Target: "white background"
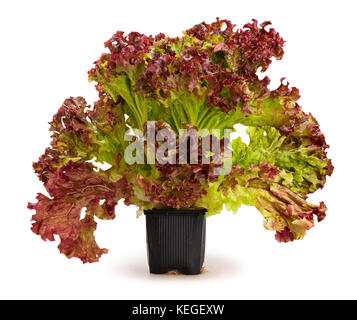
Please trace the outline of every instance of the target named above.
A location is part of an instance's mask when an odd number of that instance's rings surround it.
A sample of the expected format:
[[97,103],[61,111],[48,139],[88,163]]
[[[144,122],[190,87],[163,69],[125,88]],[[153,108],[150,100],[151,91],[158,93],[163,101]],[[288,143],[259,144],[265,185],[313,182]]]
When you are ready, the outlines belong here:
[[[357,43],[355,15],[357,10],[355,1],[196,1],[63,1],[2,1],[0,5],[0,59],[1,149],[0,272],[0,298],[22,298],[175,299],[232,299],[269,298],[274,299],[357,298],[357,277],[356,140],[357,124],[356,81]],[[202,21],[212,22],[217,16],[231,20],[240,27],[255,17],[260,23],[269,19],[287,42],[283,60],[272,64],[268,74],[272,80],[272,87],[276,87],[283,76],[300,89],[302,97],[300,103],[306,112],[312,112],[318,120],[330,146],[329,155],[336,169],[324,188],[309,198],[313,202],[324,200],[329,210],[325,220],[307,233],[304,240],[281,245],[274,240],[274,233],[264,230],[262,217],[255,208],[244,207],[235,215],[226,212],[208,219],[207,231],[206,272],[198,276],[149,275],[146,257],[145,218],[135,219],[135,207],[126,207],[122,204],[117,207],[117,218],[113,221],[100,221],[96,235],[99,246],[111,249],[98,263],[84,265],[77,259],[69,260],[58,252],[56,243],[44,242],[30,231],[30,218],[33,213],[26,208],[27,202],[34,201],[37,192],[45,191],[32,170],[32,162],[38,159],[51,140],[47,124],[66,97],[83,95],[91,105],[96,98],[95,87],[87,82],[87,71],[104,50],[103,43],[117,30],[142,32],[148,34],[164,33],[174,36]]]

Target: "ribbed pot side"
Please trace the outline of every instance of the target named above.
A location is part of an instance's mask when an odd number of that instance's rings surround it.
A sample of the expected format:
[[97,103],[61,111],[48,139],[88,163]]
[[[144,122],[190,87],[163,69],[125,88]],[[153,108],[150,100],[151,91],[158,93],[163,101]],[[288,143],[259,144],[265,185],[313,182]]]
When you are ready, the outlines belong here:
[[147,246],[148,260],[150,272],[156,274],[160,274],[165,273],[171,270],[178,270],[184,274],[199,274],[203,265],[205,253],[206,229],[206,209],[195,210],[163,209],[145,210],[146,220]]

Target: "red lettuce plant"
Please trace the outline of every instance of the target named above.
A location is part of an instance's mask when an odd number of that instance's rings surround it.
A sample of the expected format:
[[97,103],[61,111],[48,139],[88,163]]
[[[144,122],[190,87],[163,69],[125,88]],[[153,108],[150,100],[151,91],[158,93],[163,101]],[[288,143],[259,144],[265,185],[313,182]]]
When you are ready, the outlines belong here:
[[[316,120],[311,114],[304,113],[298,103],[299,90],[283,83],[275,90],[268,89],[269,77],[260,79],[257,74],[267,70],[273,58],[280,60],[283,56],[284,39],[266,21],[259,26],[256,20],[235,31],[231,21],[218,19],[211,24],[201,23],[184,32],[183,36],[173,38],[160,34],[154,37],[134,32],[127,34],[118,31],[105,45],[109,52],[103,54],[89,72],[89,79],[96,82],[99,99],[90,107],[82,97],[66,99],[50,123],[52,138],[51,145],[33,166],[49,195],[38,194],[36,203],[28,205],[34,210],[32,230],[43,239],[53,241],[56,234],[60,239],[59,250],[68,257],[78,257],[84,262],[95,262],[108,250],[99,248],[94,237],[96,226],[95,218],[112,220],[115,216],[115,206],[121,198],[126,205],[135,204],[140,210],[155,208],[207,208],[207,216],[219,213],[224,207],[235,212],[242,204],[255,206],[263,215],[265,228],[276,231],[276,240],[284,242],[301,239],[314,224],[314,215],[319,222],[325,218],[326,208],[323,202],[315,206],[307,202],[307,195],[324,186],[327,175],[331,175],[333,167],[326,154],[327,144]],[[140,139],[145,140],[148,121],[154,121],[156,130],[164,127],[176,133],[185,128],[216,130],[232,129],[235,124],[246,125],[250,141],[248,145],[239,138],[230,141],[229,149],[233,152],[232,169],[229,173],[214,175],[214,169],[220,166],[213,162],[215,155],[200,153],[203,137],[199,138],[196,144],[191,144],[189,152],[196,152],[199,160],[194,164],[185,164],[137,163],[130,164],[124,159],[125,151],[130,143],[125,137],[126,132],[133,128],[144,130]],[[220,139],[210,132],[209,139],[219,144],[223,153],[225,139]],[[109,169],[101,170],[92,164],[93,160],[111,165]],[[155,142],[157,148],[164,142]],[[83,209],[86,215],[81,219]]]

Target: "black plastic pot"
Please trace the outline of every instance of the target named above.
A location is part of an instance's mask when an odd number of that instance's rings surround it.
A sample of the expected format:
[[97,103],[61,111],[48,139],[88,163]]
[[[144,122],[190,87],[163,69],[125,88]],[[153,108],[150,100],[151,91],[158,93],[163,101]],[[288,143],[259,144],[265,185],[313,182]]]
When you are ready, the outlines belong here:
[[147,243],[148,260],[150,272],[156,274],[161,274],[176,269],[180,270],[184,274],[199,274],[203,265],[205,252],[206,230],[206,224],[205,209],[199,210],[154,209],[145,211],[146,219]]

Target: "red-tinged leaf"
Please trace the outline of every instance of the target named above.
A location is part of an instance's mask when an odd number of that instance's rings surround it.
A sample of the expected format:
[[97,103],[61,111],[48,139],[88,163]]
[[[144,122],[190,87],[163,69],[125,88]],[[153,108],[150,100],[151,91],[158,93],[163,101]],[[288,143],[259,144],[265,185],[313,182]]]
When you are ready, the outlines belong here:
[[59,200],[50,199],[39,193],[37,197],[38,202],[35,204],[29,204],[29,208],[36,210],[36,214],[32,218],[33,222],[32,231],[40,236],[44,240],[55,241],[54,235],[59,235],[60,239],[60,243],[58,247],[61,253],[64,253],[68,258],[75,257],[80,258],[83,263],[97,261],[103,253],[107,253],[107,249],[100,249],[95,241],[93,233],[96,229],[96,224],[92,215],[87,215],[82,221],[80,218],[82,207],[73,203]]
[[[314,205],[307,202],[305,197],[292,191],[286,186],[283,185],[285,172],[267,163],[261,163],[245,169],[237,165],[233,167],[231,172],[221,184],[218,189],[226,197],[237,197],[237,199],[231,199],[230,201],[256,206],[265,219],[264,224],[265,228],[276,231],[276,240],[280,242],[286,242],[303,238],[307,230],[311,229],[314,225],[314,216],[316,216],[318,222],[322,221],[326,214],[327,209],[323,202],[318,205]],[[252,197],[247,199],[247,193]]]
[[276,232],[275,239],[279,242],[289,242],[294,240],[294,236],[292,232],[287,228],[289,227],[285,227],[283,231],[280,231]]
[[[37,196],[38,203],[34,204],[28,204],[30,209],[36,210],[36,214],[32,218],[33,222],[32,231],[40,236],[44,240],[55,241],[54,235],[58,235],[60,239],[59,250],[68,257],[78,257],[84,262],[96,262],[102,254],[108,251],[105,249],[100,249],[95,241],[93,233],[96,229],[95,215],[101,219],[113,219],[115,216],[114,209],[118,199],[125,197],[125,192],[129,192],[127,182],[125,177],[114,183],[110,182],[102,175],[95,173],[91,165],[87,163],[76,163],[70,162],[53,173],[49,173],[49,178],[45,185],[46,188],[52,198],[49,198],[41,194]],[[84,208],[87,212],[85,218],[81,219],[81,213]],[[102,205],[99,204],[100,200],[105,200]]]

